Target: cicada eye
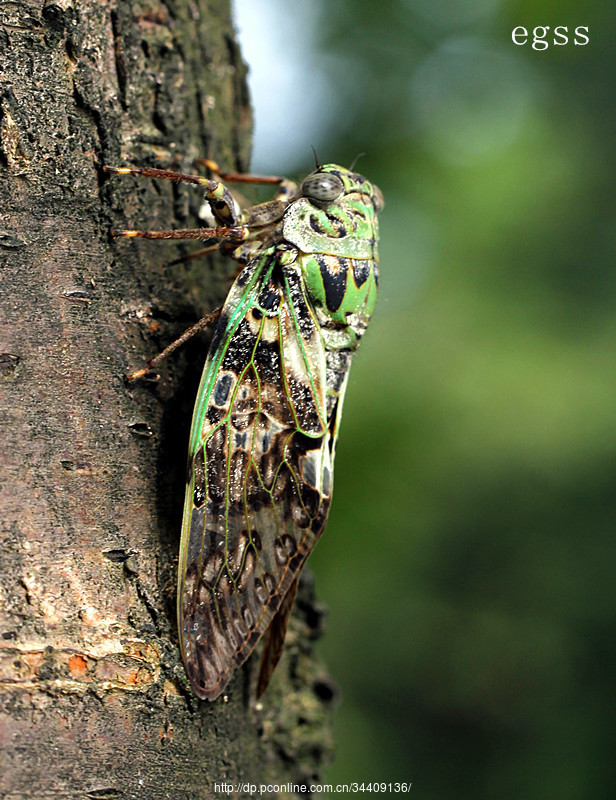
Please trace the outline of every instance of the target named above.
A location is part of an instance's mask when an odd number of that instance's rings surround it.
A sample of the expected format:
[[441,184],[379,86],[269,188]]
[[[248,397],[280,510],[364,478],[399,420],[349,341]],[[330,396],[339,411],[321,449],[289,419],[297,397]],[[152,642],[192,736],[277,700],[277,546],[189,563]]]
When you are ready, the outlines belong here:
[[381,191],[377,186],[373,184],[374,191],[373,198],[373,205],[377,213],[381,211],[384,207],[385,203],[383,195]]
[[315,172],[308,176],[304,181],[301,188],[302,194],[304,196],[317,205],[326,205],[334,201],[342,194],[344,187],[342,180],[336,175],[331,173]]

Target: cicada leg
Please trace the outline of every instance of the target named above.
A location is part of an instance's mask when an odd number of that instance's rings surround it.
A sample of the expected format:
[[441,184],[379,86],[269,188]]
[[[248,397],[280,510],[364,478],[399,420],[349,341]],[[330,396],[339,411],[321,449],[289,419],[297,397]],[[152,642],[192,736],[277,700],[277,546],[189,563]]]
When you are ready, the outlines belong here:
[[162,239],[175,240],[180,239],[184,240],[195,239],[221,239],[239,244],[249,237],[250,231],[247,225],[232,227],[204,228],[154,231],[146,230],[112,230],[111,235],[115,238],[131,238]]
[[[213,214],[216,220],[221,226],[234,227],[238,224],[239,220],[238,210],[231,194],[224,184],[217,180],[212,180],[201,176],[153,168],[136,168],[103,166],[103,171],[114,174],[134,174],[146,177],[157,178],[196,185],[202,187],[205,191],[205,198],[210,205]],[[188,236],[184,237],[158,237],[161,238],[192,238]],[[197,236],[193,238],[201,238]]]
[[268,176],[231,172],[221,170],[216,162],[210,159],[195,159],[195,164],[206,166],[216,177],[224,181],[239,183],[263,185],[278,185],[278,190],[274,196],[273,200],[287,202],[297,193],[297,184],[289,179],[279,176]]
[[211,159],[199,158],[194,160],[194,164],[206,166],[211,172],[224,181],[239,183],[244,183],[268,185],[278,185],[283,183],[286,179],[280,176],[268,176],[256,175],[248,173],[239,173],[221,170],[217,163]]
[[183,334],[168,345],[163,351],[153,358],[149,360],[144,368],[135,371],[127,375],[126,379],[130,382],[137,380],[145,376],[152,370],[156,368],[158,364],[179,347],[198,333],[204,330],[219,318],[223,307],[219,307],[209,314],[205,316],[192,326],[186,330]]

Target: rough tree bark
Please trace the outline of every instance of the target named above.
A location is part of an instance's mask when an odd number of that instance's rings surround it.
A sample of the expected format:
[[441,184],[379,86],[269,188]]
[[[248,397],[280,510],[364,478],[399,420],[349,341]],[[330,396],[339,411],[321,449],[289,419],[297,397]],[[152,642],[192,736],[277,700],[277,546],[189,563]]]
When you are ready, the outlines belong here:
[[331,753],[330,711],[333,692],[312,648],[320,623],[309,585],[304,587],[284,658],[261,705],[254,703],[254,660],[234,677],[227,702],[201,703],[189,692],[178,652],[175,616],[175,583],[188,425],[207,340],[193,342],[163,370],[160,382],[129,385],[122,379],[222,299],[230,267],[212,260],[171,265],[185,246],[109,239],[111,227],[169,228],[195,225],[200,198],[195,189],[102,173],[102,163],[171,166],[189,171],[193,157],[206,154],[231,169],[247,169],[250,116],[243,65],[234,39],[228,0],[43,0],[0,2],[0,258],[2,262],[0,368],[1,387],[0,694],[0,796],[8,798],[197,798],[229,795],[215,783],[307,781],[316,779]]

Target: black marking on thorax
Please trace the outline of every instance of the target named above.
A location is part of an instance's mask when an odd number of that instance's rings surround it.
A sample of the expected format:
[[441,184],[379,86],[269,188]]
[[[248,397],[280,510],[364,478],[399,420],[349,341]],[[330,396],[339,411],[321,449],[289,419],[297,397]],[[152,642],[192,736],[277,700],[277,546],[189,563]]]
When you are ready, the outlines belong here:
[[355,285],[359,288],[363,285],[368,278],[370,274],[372,264],[372,260],[360,259],[353,259],[352,262]]
[[309,217],[309,223],[312,230],[321,235],[325,235],[331,238],[336,238],[341,239],[347,236],[347,228],[343,221],[334,215],[328,214],[326,213],[327,218],[332,225],[336,233],[324,229],[319,218],[315,213],[311,213]]
[[349,266],[349,259],[341,257],[332,258],[332,257],[327,258],[317,254],[316,257],[320,270],[324,287],[327,307],[329,311],[336,312],[342,303],[346,292]]

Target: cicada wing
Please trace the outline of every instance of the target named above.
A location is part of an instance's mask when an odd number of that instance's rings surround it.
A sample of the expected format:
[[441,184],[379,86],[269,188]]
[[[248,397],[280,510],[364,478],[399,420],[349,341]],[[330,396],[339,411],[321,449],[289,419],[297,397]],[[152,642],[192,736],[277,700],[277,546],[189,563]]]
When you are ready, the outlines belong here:
[[260,698],[266,690],[276,666],[282,654],[287,629],[298,587],[299,577],[296,577],[273,618],[264,636],[264,642],[257,682],[256,697]]
[[181,644],[187,673],[198,696],[214,700],[222,693],[236,667],[247,659],[281,605],[309,553],[324,528],[330,503],[332,467],[326,406],[326,358],[322,339],[299,274],[261,255],[258,268],[251,264],[249,278],[240,274],[223,309],[222,322],[210,352],[193,423],[191,465],[186,497],[180,554],[178,612]]

